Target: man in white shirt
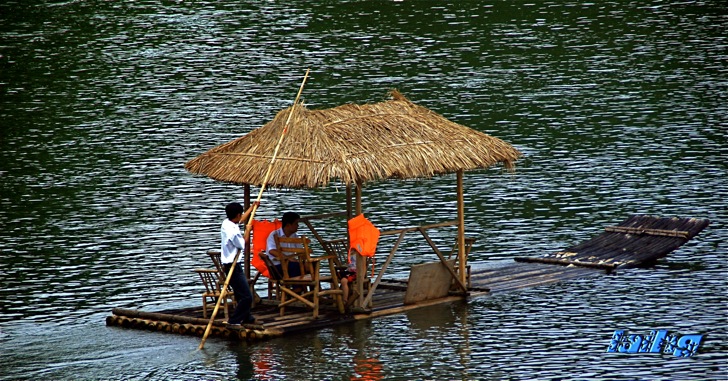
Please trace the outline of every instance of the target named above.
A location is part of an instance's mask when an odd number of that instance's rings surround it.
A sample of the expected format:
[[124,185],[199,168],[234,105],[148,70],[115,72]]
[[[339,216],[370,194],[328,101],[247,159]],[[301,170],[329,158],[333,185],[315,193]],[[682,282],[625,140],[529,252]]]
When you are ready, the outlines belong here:
[[230,284],[233,290],[237,305],[234,311],[228,320],[228,324],[234,325],[245,324],[257,324],[256,320],[250,312],[253,298],[243,269],[239,261],[233,264],[236,254],[245,250],[247,238],[242,236],[239,226],[240,222],[247,222],[253,207],[260,204],[256,201],[251,207],[245,210],[241,204],[234,202],[227,205],[225,209],[227,218],[222,222],[221,229],[221,260],[226,276],[229,272],[231,267],[234,266],[233,274],[230,280]]
[[[266,254],[277,269],[279,274],[283,274],[282,265],[278,259],[271,251],[277,249],[275,237],[287,237],[298,238],[297,230],[298,230],[300,215],[294,212],[287,212],[283,214],[281,221],[282,227],[274,231],[268,236],[266,246]],[[288,274],[292,277],[301,275],[301,269],[299,264],[294,261],[288,262]]]

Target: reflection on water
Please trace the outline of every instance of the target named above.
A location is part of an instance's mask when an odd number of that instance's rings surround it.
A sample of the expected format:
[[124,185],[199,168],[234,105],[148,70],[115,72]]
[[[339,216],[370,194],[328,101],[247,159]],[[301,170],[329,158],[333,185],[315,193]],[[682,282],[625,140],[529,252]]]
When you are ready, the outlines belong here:
[[[39,378],[48,379],[346,379],[382,375],[384,379],[549,379],[578,374],[587,379],[726,379],[726,264],[722,255],[726,240],[725,157],[728,152],[728,103],[725,93],[725,5],[714,2],[663,3],[449,2],[305,2],[271,3],[149,1],[105,3],[79,1],[51,3],[8,1],[0,4],[0,274],[0,345],[1,379]],[[498,167],[465,175],[466,230],[477,239],[471,257],[477,265],[558,250],[588,238],[633,213],[710,218],[711,227],[652,269],[642,269],[400,315],[249,346],[213,341],[197,352],[198,339],[104,327],[103,319],[113,307],[151,309],[191,305],[201,290],[191,269],[207,265],[204,251],[214,246],[225,203],[243,197],[241,188],[188,175],[182,163],[210,148],[259,127],[292,102],[301,76],[308,66],[313,72],[302,97],[311,108],[380,101],[390,87],[455,121],[509,141],[526,154],[512,176]],[[456,214],[454,175],[426,180],[372,184],[364,190],[365,213],[383,229],[452,220]],[[657,329],[709,335],[702,350],[690,363],[659,356],[627,356],[604,353],[611,333],[618,328],[641,332]],[[274,218],[291,209],[309,215],[342,208],[344,191],[333,188],[319,191],[266,191],[259,217]],[[407,237],[390,272],[405,275],[410,265],[432,259],[418,255],[425,242]],[[449,247],[453,231],[431,232],[436,243]],[[323,225],[326,236],[339,236],[342,226]]]

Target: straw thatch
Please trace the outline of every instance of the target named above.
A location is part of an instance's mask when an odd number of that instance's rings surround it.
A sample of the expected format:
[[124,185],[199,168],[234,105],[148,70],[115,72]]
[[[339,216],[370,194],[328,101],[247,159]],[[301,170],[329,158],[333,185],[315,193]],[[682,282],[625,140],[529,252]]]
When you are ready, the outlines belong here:
[[509,170],[522,153],[502,140],[450,121],[436,113],[413,103],[394,90],[393,99],[379,103],[362,105],[348,104],[325,110],[310,110],[301,105],[295,105],[279,112],[272,121],[242,137],[213,148],[185,164],[185,168],[193,173],[205,175],[217,180],[239,184],[262,185],[272,157],[291,111],[289,127],[272,168],[267,186],[286,188],[309,188],[324,187],[335,178],[346,184],[363,183],[379,179],[400,178],[424,178],[458,171],[489,167],[502,162]]

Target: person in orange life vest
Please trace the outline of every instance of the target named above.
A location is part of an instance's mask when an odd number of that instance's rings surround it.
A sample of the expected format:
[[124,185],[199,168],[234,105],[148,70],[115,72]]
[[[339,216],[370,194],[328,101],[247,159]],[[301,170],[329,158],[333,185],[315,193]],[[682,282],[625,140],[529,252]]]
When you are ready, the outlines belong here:
[[[267,240],[266,249],[266,253],[281,275],[283,273],[282,266],[277,257],[273,254],[277,249],[275,237],[291,237],[296,238],[300,237],[297,233],[299,225],[300,214],[293,212],[287,212],[283,214],[281,221],[282,227],[270,233]],[[300,265],[294,260],[288,263],[288,273],[290,277],[293,277],[302,275]]]
[[244,324],[255,324],[257,321],[251,313],[251,307],[253,298],[244,271],[238,257],[238,262],[234,263],[233,262],[238,251],[244,251],[246,246],[247,237],[244,238],[240,230],[239,224],[247,222],[254,206],[259,205],[257,201],[245,211],[242,205],[236,202],[231,203],[226,206],[225,210],[227,218],[223,222],[221,226],[221,260],[225,273],[228,274],[232,266],[234,268],[230,283],[233,290],[237,305],[227,323],[233,325]]
[[350,250],[348,256],[348,264],[347,269],[343,270],[339,275],[341,282],[341,288],[344,294],[344,303],[347,304],[349,295],[349,285],[353,283],[356,279],[356,255],[360,255],[373,258],[380,235],[380,231],[369,220],[364,217],[364,214],[360,214],[348,221],[348,225],[350,237]]

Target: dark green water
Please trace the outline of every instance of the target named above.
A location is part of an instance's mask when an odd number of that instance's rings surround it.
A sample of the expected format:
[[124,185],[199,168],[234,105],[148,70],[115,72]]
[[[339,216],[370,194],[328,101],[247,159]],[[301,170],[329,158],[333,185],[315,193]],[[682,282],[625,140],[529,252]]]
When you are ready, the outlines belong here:
[[[728,378],[728,265],[726,258],[728,123],[728,7],[721,2],[523,2],[426,1],[316,2],[198,2],[166,1],[110,2],[3,1],[0,14],[0,380],[68,380],[347,380],[373,369],[386,380],[544,380],[548,379],[713,380]],[[192,268],[209,265],[203,251],[215,247],[224,204],[242,198],[242,189],[185,173],[184,161],[262,125],[293,100],[306,67],[313,71],[303,95],[308,108],[381,101],[392,87],[447,118],[511,142],[526,155],[512,176],[497,168],[465,174],[467,233],[478,238],[470,258],[476,266],[555,251],[588,238],[634,213],[711,219],[709,229],[653,267],[443,306],[251,346],[209,339],[205,351],[196,351],[199,338],[105,327],[104,319],[115,306],[148,310],[197,304],[201,290]],[[372,184],[364,191],[365,213],[383,229],[454,219],[456,213],[453,176],[428,180]],[[605,353],[615,329],[644,333],[656,329],[708,335],[698,355],[684,360],[668,355]],[[272,218],[291,208],[310,215],[340,208],[344,196],[333,188],[320,191],[270,191],[258,216]],[[411,254],[398,259],[391,272],[402,275],[411,264],[431,259]],[[415,254],[424,243],[412,239],[404,246]],[[325,233],[337,234],[336,226],[323,226]]]

